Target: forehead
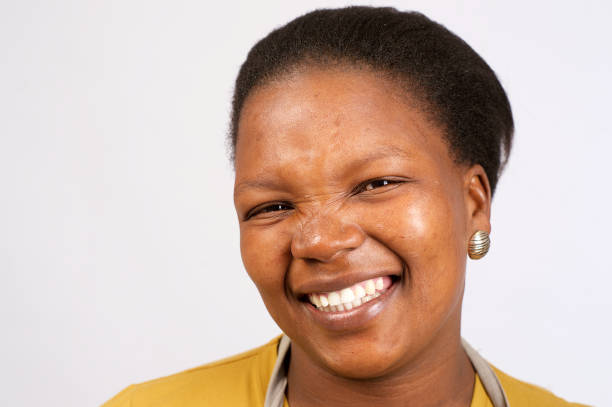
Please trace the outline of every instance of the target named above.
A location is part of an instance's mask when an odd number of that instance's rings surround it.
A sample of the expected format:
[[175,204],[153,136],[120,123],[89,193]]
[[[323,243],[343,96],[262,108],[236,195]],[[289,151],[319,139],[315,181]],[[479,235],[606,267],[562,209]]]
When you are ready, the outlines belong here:
[[375,72],[355,69],[309,69],[291,73],[254,91],[245,101],[238,128],[238,139],[236,147],[236,171],[237,179],[259,171],[264,172],[290,167],[311,165],[313,169],[324,172],[373,155],[385,155],[412,156],[426,153],[447,154],[441,131],[436,124],[427,117],[417,102],[400,89],[396,83]]

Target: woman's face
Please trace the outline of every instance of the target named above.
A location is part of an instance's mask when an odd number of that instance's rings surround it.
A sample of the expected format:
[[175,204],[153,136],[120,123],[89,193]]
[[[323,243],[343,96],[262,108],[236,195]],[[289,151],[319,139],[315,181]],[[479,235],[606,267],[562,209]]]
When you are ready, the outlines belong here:
[[394,84],[369,70],[312,69],[293,73],[254,91],[246,100],[239,123],[236,156],[235,203],[240,224],[242,258],[247,271],[257,287],[271,316],[310,361],[333,374],[355,378],[378,377],[428,360],[450,344],[458,344],[467,246],[471,234],[479,229],[489,231],[490,192],[482,167],[457,165],[451,157],[441,129],[418,109],[418,102],[400,94]]

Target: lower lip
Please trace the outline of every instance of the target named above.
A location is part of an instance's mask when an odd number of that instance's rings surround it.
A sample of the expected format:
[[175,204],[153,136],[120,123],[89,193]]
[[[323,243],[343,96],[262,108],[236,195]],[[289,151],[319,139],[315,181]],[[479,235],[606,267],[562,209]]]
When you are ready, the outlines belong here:
[[319,310],[309,302],[304,304],[312,318],[316,323],[331,331],[347,331],[359,329],[365,325],[381,313],[389,303],[399,281],[393,281],[392,285],[383,293],[378,297],[371,300],[364,304],[350,310],[334,312],[327,312]]

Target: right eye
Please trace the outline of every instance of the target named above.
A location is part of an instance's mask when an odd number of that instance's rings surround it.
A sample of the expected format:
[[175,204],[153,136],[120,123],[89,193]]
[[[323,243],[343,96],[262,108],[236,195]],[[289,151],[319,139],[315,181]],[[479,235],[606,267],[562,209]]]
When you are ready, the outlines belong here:
[[262,206],[256,207],[247,213],[245,220],[248,220],[256,216],[267,214],[271,214],[273,216],[274,213],[282,212],[287,211],[294,208],[290,205],[283,202],[274,203]]

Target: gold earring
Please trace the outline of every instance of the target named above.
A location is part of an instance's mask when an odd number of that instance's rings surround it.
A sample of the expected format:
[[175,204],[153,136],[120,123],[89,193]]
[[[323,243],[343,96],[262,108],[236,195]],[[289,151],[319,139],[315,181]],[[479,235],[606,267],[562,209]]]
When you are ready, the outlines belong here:
[[474,233],[470,239],[468,247],[468,254],[470,258],[475,260],[484,257],[487,253],[489,249],[490,245],[490,238],[488,233],[479,229],[478,231]]

